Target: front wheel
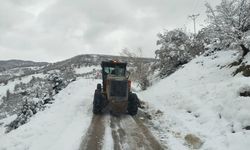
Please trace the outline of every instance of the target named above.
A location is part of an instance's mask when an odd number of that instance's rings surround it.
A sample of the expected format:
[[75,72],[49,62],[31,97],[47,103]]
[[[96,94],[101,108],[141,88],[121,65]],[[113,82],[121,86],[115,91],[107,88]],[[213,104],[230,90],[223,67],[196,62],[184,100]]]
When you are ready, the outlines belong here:
[[138,104],[139,100],[136,94],[132,93],[130,93],[128,99],[128,105],[127,110],[129,115],[133,116],[137,114],[138,110]]

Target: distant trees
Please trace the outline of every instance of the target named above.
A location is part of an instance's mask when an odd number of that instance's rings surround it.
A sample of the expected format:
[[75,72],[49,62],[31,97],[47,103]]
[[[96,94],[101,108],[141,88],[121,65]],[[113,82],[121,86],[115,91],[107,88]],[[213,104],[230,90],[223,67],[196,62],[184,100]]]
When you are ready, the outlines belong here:
[[131,67],[129,71],[131,71],[131,75],[130,75],[133,80],[138,82],[139,85],[142,90],[146,90],[149,85],[149,78],[148,80],[150,69],[150,64],[148,63],[144,63],[144,61],[142,59],[142,49],[138,48],[136,52],[132,52],[131,50],[125,48],[125,49],[122,50],[121,55],[129,57],[132,61],[131,63]]
[[7,85],[8,84],[8,80],[4,80],[6,81],[3,81],[4,85]]
[[20,111],[17,115],[17,116],[13,121],[6,125],[6,128],[5,133],[8,133],[13,130],[18,128],[20,126],[28,122],[31,117],[39,111],[39,110],[44,109],[44,107],[41,103],[41,101],[39,102],[37,102],[25,100],[22,106]]
[[[29,83],[24,83],[20,82],[20,83],[15,85],[14,89],[14,93],[10,93],[8,89],[7,92],[6,97],[4,97],[4,102],[2,106],[2,110],[0,109],[0,113],[1,115],[1,111],[6,111],[9,114],[17,113],[17,118],[13,120],[13,121],[6,125],[6,133],[7,133],[15,129],[29,121],[30,117],[31,117],[39,111],[44,110],[48,104],[52,104],[54,100],[53,96],[57,94],[69,84],[69,82],[63,82],[67,80],[67,76],[62,73],[51,73],[53,74],[48,74],[45,78],[41,78],[33,76]],[[7,101],[9,96],[10,94],[10,99],[11,100]],[[12,112],[15,110],[16,108],[16,112]],[[1,108],[1,104],[0,107]]]
[[223,48],[227,48],[231,47],[236,48],[242,50],[242,57],[240,61],[249,53],[250,41],[250,37],[249,39],[250,33],[250,1],[248,0],[222,0],[222,2],[213,9],[208,3],[206,4],[207,10],[207,16],[209,20],[209,27],[211,32],[207,35],[213,35],[214,38],[218,38],[220,42],[220,44]]

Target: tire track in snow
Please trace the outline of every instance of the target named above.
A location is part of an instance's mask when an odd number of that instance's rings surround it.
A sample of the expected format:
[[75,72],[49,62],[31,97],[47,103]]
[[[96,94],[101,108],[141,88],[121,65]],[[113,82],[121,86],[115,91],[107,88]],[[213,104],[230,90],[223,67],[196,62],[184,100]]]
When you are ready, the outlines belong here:
[[128,115],[114,116],[106,114],[101,115],[93,115],[91,123],[85,136],[84,136],[81,144],[79,150],[113,150],[111,149],[118,150],[160,150],[167,149],[160,144],[151,133],[149,130],[138,117],[132,117]]
[[138,117],[133,117],[133,118],[137,124],[139,127],[140,125],[140,128],[144,135],[147,140],[149,141],[151,149],[153,150],[157,150],[155,149],[160,150],[167,149],[167,147],[164,147],[163,149],[163,147],[155,138],[149,130],[144,124]]
[[111,117],[111,121],[110,126],[112,130],[112,135],[114,142],[114,150],[157,150],[162,150],[164,149],[154,137],[148,129],[137,117],[133,117],[126,115],[122,116],[118,116],[120,117],[112,116]]
[[84,138],[80,146],[80,149],[78,150],[100,150],[102,149],[104,136],[106,123],[107,122],[107,118],[106,115],[93,115],[93,117],[90,125],[88,129],[88,131],[84,137]]
[[125,148],[123,147],[127,145],[125,145],[126,143],[125,139],[124,135],[125,137],[125,132],[121,126],[121,118],[119,117],[111,116],[111,119],[110,126],[112,130],[112,135],[114,142],[114,149],[117,150],[121,150]]

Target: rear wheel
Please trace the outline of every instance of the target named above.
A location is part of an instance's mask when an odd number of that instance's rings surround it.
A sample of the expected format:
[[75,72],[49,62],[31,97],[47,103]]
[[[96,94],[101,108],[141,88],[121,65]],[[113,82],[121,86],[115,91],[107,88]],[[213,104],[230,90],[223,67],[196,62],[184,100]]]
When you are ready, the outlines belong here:
[[100,114],[102,112],[103,106],[103,97],[101,91],[101,84],[97,84],[97,89],[95,91],[93,103],[93,113],[96,114]]
[[136,94],[132,93],[130,93],[128,99],[128,105],[127,110],[129,115],[130,114],[132,116],[136,115],[138,111],[138,104],[139,100]]

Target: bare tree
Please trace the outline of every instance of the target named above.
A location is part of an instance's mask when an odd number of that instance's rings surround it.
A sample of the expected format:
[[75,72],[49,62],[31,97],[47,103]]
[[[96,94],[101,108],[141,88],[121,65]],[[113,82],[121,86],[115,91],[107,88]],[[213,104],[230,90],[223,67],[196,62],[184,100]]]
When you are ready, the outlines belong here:
[[130,68],[131,74],[131,79],[138,82],[139,85],[142,90],[146,90],[149,85],[149,80],[148,78],[150,70],[150,64],[144,62],[142,56],[143,58],[143,53],[141,48],[139,48],[135,51],[137,52],[132,52],[132,51],[126,48],[122,50],[121,55],[129,57],[132,61],[132,65],[131,63],[132,68]]

